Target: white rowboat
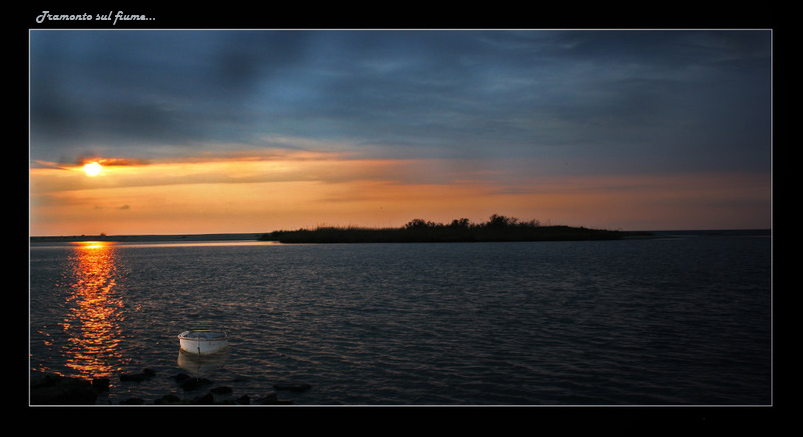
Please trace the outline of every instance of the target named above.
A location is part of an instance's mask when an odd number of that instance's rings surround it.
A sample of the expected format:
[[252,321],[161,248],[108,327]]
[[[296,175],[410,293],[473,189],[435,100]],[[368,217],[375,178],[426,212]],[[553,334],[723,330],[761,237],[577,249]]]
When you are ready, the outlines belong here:
[[204,355],[219,353],[228,347],[227,336],[225,332],[208,330],[195,330],[193,331],[186,331],[178,335],[181,349],[191,354]]

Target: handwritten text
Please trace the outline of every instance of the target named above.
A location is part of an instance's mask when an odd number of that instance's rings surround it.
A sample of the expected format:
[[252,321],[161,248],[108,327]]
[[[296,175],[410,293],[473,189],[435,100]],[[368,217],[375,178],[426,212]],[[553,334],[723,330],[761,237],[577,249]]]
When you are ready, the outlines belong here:
[[36,23],[42,23],[48,20],[57,21],[66,20],[64,21],[81,20],[113,21],[113,25],[116,25],[118,20],[122,21],[137,20],[152,20],[155,18],[149,18],[144,15],[130,14],[124,14],[122,10],[113,15],[113,11],[111,11],[107,14],[96,14],[93,18],[93,15],[84,13],[82,14],[50,14],[50,11],[43,11],[43,13],[36,17]]

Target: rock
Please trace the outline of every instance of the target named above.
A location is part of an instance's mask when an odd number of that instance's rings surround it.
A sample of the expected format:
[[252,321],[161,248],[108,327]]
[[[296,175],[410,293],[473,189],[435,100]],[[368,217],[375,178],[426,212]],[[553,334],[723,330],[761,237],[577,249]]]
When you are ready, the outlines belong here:
[[261,402],[265,402],[268,401],[270,402],[275,401],[278,399],[278,395],[275,393],[271,393],[261,400]]
[[227,399],[225,400],[219,401],[215,401],[214,404],[217,405],[237,405],[234,399]]
[[119,403],[122,405],[140,405],[144,404],[144,400],[140,398],[133,397],[124,400]]
[[216,395],[231,394],[233,391],[231,387],[225,386],[221,386],[223,387],[219,387],[213,388],[209,391]]
[[247,395],[243,395],[235,400],[235,404],[242,405],[250,405],[250,397]]
[[292,401],[286,400],[282,400],[278,399],[277,393],[270,393],[265,397],[255,402],[262,405],[285,405],[292,404]]
[[192,400],[191,404],[202,405],[210,405],[214,404],[214,397],[211,392],[208,392],[208,393],[200,397],[198,397]]
[[204,385],[212,384],[211,380],[204,378],[191,378],[184,381],[181,385],[182,389],[187,390],[187,391],[196,389]]
[[33,405],[88,405],[95,404],[98,395],[97,390],[92,387],[92,382],[78,378],[65,377],[52,374],[47,374],[37,378],[32,378],[30,385],[30,403]]
[[175,380],[180,383],[185,382],[185,381],[190,379],[191,378],[189,375],[185,374],[176,374],[174,377]]
[[168,404],[176,404],[181,402],[181,400],[178,396],[171,394],[166,394],[168,395],[163,395],[162,398],[155,400],[154,403],[157,404],[163,405]]
[[94,389],[101,392],[105,392],[109,391],[109,388],[110,382],[109,378],[94,378],[91,384]]
[[147,368],[143,372],[139,373],[120,374],[120,380],[123,381],[140,382],[155,376],[156,372],[153,369]]

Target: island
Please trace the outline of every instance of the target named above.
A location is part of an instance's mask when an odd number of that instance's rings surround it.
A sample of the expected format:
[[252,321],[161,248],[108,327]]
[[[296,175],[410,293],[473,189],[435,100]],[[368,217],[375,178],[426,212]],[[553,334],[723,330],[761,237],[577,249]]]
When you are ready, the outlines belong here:
[[449,223],[436,223],[416,218],[400,228],[330,227],[319,227],[315,229],[282,230],[259,236],[260,241],[276,241],[287,244],[312,243],[406,243],[429,242],[501,242],[524,241],[565,241],[616,240],[628,237],[646,237],[652,235],[647,232],[630,232],[619,230],[607,230],[561,225],[542,225],[538,220],[521,221],[516,218],[493,214],[487,222],[476,224],[465,218],[456,219]]
[[192,234],[160,235],[105,235],[39,236],[30,236],[29,243],[73,243],[91,241],[101,241],[121,243],[180,243],[226,241],[262,241],[289,244],[320,243],[392,243],[441,242],[489,242],[617,240],[627,238],[650,238],[656,234],[649,232],[595,229],[562,225],[544,225],[536,220],[522,221],[517,218],[494,214],[485,223],[473,223],[467,218],[456,219],[448,223],[437,223],[420,219],[412,220],[400,228],[373,228],[353,226],[345,227],[320,227],[313,229],[281,230],[265,233]]

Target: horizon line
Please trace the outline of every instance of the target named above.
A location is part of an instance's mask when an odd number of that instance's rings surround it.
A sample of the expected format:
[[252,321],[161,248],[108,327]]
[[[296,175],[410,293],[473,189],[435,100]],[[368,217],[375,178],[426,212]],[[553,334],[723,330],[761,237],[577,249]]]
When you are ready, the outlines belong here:
[[[170,237],[179,238],[227,236],[235,236],[239,237],[250,236],[259,236],[276,232],[288,232],[287,230],[275,230],[266,232],[265,231],[255,232],[221,232],[199,233],[179,233],[157,234],[102,234],[44,235],[29,235],[29,239],[71,239],[98,238],[96,239],[149,237],[168,238]],[[617,231],[626,232],[722,232],[745,231],[772,231],[772,227],[767,228],[726,228],[694,229],[692,228],[684,229],[627,230],[623,229]],[[399,229],[403,227],[386,227],[388,228],[374,227],[348,226],[347,227],[329,226],[319,226],[313,229],[300,228],[288,231],[323,229],[329,228],[356,229]],[[545,225],[541,227],[560,226],[566,226],[564,225]]]

